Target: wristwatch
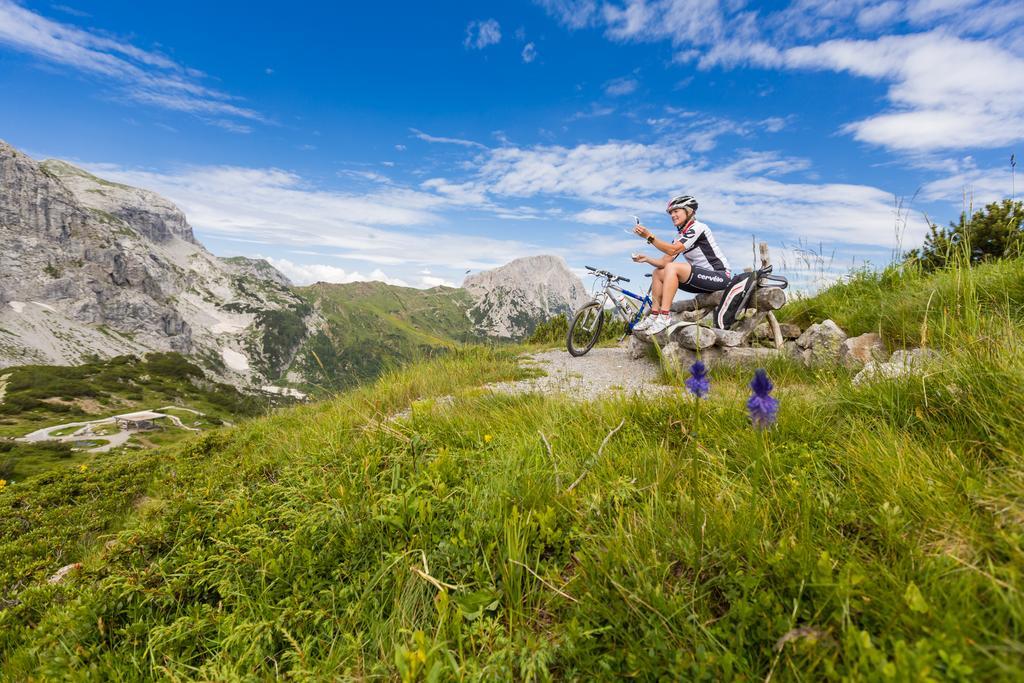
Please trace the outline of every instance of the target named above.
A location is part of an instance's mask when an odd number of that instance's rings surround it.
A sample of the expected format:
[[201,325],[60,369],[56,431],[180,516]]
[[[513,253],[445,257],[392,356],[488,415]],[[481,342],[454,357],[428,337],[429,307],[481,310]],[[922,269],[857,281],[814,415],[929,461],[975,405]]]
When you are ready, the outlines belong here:
[[648,244],[652,244],[655,239],[656,238],[652,235],[649,235],[646,239],[646,240]]

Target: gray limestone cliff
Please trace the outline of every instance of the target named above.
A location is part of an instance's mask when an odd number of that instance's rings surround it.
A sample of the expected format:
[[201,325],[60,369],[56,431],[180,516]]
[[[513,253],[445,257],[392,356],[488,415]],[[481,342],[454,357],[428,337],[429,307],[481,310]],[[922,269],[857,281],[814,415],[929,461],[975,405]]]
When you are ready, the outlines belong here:
[[90,356],[109,357],[117,354],[174,351],[199,357],[220,376],[257,384],[279,375],[301,343],[303,334],[285,339],[267,327],[288,316],[301,323],[299,329],[317,325],[310,307],[290,290],[287,279],[265,262],[221,260],[208,252],[196,240],[184,214],[169,201],[149,191],[108,182],[62,161],[37,162],[0,141],[0,312],[0,367],[26,363],[75,364]]
[[560,313],[569,314],[589,298],[583,283],[569,268],[562,258],[550,254],[517,259],[501,267],[468,276],[462,285],[474,302],[469,311],[470,317],[482,332],[490,336],[519,339],[529,335],[538,324]]

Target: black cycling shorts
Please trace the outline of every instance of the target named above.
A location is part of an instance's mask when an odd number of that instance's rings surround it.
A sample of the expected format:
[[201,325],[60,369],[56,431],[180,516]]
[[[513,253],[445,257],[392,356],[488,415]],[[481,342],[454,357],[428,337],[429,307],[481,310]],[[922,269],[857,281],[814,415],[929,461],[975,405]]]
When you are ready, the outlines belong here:
[[729,272],[725,271],[718,271],[691,266],[691,272],[687,281],[680,283],[679,289],[685,292],[694,293],[707,293],[725,289],[731,278]]

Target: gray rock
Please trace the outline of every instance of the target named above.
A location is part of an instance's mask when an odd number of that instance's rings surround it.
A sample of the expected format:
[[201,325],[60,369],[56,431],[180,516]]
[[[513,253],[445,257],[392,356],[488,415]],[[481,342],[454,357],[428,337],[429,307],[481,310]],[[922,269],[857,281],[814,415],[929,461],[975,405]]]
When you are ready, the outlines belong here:
[[688,367],[696,360],[696,353],[689,349],[686,349],[676,342],[672,341],[662,347],[661,352],[662,357],[666,363],[678,370]]
[[[778,323],[783,340],[793,340],[798,339],[801,335],[801,331],[798,325],[790,323]],[[770,324],[766,321],[757,325],[752,334],[752,338],[756,340],[774,340]]]
[[798,325],[791,323],[780,323],[780,330],[784,339],[789,340],[795,340],[799,338],[802,332]]
[[627,354],[630,358],[634,360],[642,358],[647,355],[647,351],[650,345],[646,342],[638,338],[637,333],[629,336],[626,346]]
[[667,364],[685,375],[690,367],[698,358],[710,367],[722,360],[722,348],[712,347],[701,350],[700,353],[682,346],[676,342],[671,341],[662,348],[662,356]]
[[840,346],[847,336],[832,320],[826,320],[821,323],[811,325],[796,341],[798,346],[803,349],[809,349],[811,353],[810,361],[815,363],[832,362],[839,358]]
[[712,329],[695,324],[686,324],[677,328],[671,332],[671,339],[683,347],[692,350],[703,350],[714,346],[717,340],[716,331]]
[[737,347],[744,343],[744,335],[740,331],[723,330],[715,328],[714,331],[716,338],[717,345],[723,347]]
[[871,332],[848,338],[841,343],[839,353],[839,360],[847,367],[853,369],[861,367],[870,362],[884,360],[886,353],[886,349],[881,337],[878,333]]
[[916,348],[907,350],[896,350],[887,362],[869,361],[859,373],[852,380],[854,385],[858,385],[868,382],[899,377],[906,375],[920,373],[930,363],[940,359],[939,354],[931,349]]
[[693,310],[688,310],[672,315],[673,319],[683,322],[697,322],[707,315],[706,309],[697,309]]

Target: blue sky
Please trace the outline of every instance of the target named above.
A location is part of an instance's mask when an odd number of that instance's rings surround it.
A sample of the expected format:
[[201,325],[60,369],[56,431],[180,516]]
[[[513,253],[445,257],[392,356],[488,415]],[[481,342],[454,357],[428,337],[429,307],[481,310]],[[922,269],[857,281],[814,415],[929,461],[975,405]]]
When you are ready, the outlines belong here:
[[460,283],[465,273],[535,253],[559,253],[577,270],[587,263],[639,276],[628,255],[645,245],[626,233],[634,213],[663,237],[674,233],[662,207],[671,195],[689,191],[702,202],[699,217],[710,225],[736,268],[751,264],[751,236],[768,241],[778,262],[805,286],[863,264],[884,265],[898,247],[920,244],[927,216],[943,224],[958,215],[966,192],[976,204],[1011,195],[1010,158],[1024,138],[1024,3],[999,0],[799,0],[758,4],[741,0],[541,0],[531,3],[332,3],[330,7],[232,2],[0,2],[0,137],[37,158],[64,158],[108,178],[158,191],[182,206],[201,240],[218,255],[265,256],[297,282],[378,279],[413,286]]

